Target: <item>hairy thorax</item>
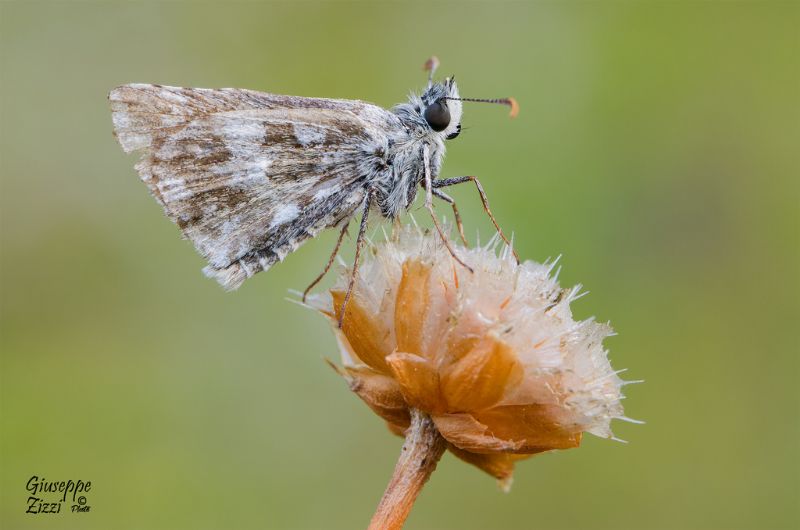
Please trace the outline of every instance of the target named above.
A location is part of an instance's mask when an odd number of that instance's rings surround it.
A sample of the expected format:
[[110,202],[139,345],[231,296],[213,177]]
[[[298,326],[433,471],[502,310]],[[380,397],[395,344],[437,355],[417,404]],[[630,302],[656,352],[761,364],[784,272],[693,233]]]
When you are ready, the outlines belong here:
[[445,148],[440,137],[427,134],[409,135],[390,143],[388,158],[389,167],[390,171],[385,175],[389,180],[375,184],[377,202],[381,215],[390,219],[398,217],[407,211],[415,200],[419,186],[424,186],[425,178],[425,169],[423,151],[427,145],[430,155],[430,168],[432,180],[438,176],[441,166]]

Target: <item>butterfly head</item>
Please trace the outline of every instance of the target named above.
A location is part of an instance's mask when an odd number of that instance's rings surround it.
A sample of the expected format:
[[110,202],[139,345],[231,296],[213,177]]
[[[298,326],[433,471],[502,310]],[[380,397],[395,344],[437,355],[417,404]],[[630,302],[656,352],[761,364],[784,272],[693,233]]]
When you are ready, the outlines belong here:
[[514,98],[487,99],[467,98],[460,97],[457,86],[452,76],[439,83],[431,83],[429,87],[420,98],[421,104],[418,108],[420,113],[428,127],[433,131],[442,135],[446,139],[452,139],[458,136],[461,130],[462,101],[500,104],[509,106],[511,110],[509,115],[512,119],[518,114],[519,106]]
[[421,96],[422,105],[421,112],[423,118],[432,131],[440,134],[446,139],[453,139],[458,136],[461,130],[462,104],[460,100],[458,89],[453,77],[449,77],[442,82],[432,84]]

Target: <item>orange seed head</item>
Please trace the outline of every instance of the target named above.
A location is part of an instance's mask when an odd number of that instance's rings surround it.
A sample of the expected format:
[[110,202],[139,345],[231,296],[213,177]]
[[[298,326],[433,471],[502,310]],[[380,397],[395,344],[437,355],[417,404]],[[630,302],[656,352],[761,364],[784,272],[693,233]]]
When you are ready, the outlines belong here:
[[562,290],[552,276],[554,263],[539,264],[528,260],[518,266],[506,248],[498,256],[493,245],[471,249],[455,245],[456,252],[475,269],[474,274],[454,274],[454,262],[436,234],[422,234],[418,228],[404,227],[398,237],[374,246],[360,268],[341,331],[336,324],[350,271],[344,270],[331,292],[309,298],[309,304],[329,317],[340,344],[344,374],[353,390],[398,434],[408,427],[410,407],[429,414],[452,452],[508,484],[515,461],[545,451],[577,447],[584,432],[611,439],[610,421],[614,418],[623,418],[621,380],[611,368],[601,341],[613,332],[609,326],[591,320],[573,321],[569,304],[578,297],[578,288]]

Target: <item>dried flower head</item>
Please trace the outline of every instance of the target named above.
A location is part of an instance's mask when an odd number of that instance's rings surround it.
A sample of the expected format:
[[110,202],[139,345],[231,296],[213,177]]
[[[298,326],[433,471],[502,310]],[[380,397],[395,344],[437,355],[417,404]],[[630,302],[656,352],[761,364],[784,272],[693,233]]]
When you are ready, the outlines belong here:
[[529,261],[518,265],[505,248],[498,257],[494,243],[478,248],[455,247],[460,256],[474,268],[474,274],[456,265],[438,238],[407,226],[390,240],[373,246],[359,272],[341,331],[336,325],[349,274],[346,270],[330,292],[310,298],[309,304],[329,317],[338,338],[344,367],[339,371],[349,380],[350,388],[398,434],[404,434],[417,410],[428,416],[447,443],[447,449],[508,485],[516,461],[544,451],[577,447],[584,431],[611,439],[610,420],[624,417],[620,401],[623,382],[610,365],[601,341],[612,333],[610,326],[592,320],[574,321],[569,304],[579,296],[579,288],[561,289],[553,275],[554,264],[540,264]]

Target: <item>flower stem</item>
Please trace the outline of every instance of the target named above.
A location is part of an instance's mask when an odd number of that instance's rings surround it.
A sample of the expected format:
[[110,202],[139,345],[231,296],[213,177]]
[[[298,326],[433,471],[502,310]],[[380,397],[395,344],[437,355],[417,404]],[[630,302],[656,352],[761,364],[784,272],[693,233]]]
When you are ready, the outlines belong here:
[[446,448],[446,441],[439,433],[430,417],[426,414],[415,409],[410,409],[411,423],[406,433],[406,438],[392,477],[369,525],[369,530],[389,530],[400,529],[408,516],[418,495],[433,471]]

